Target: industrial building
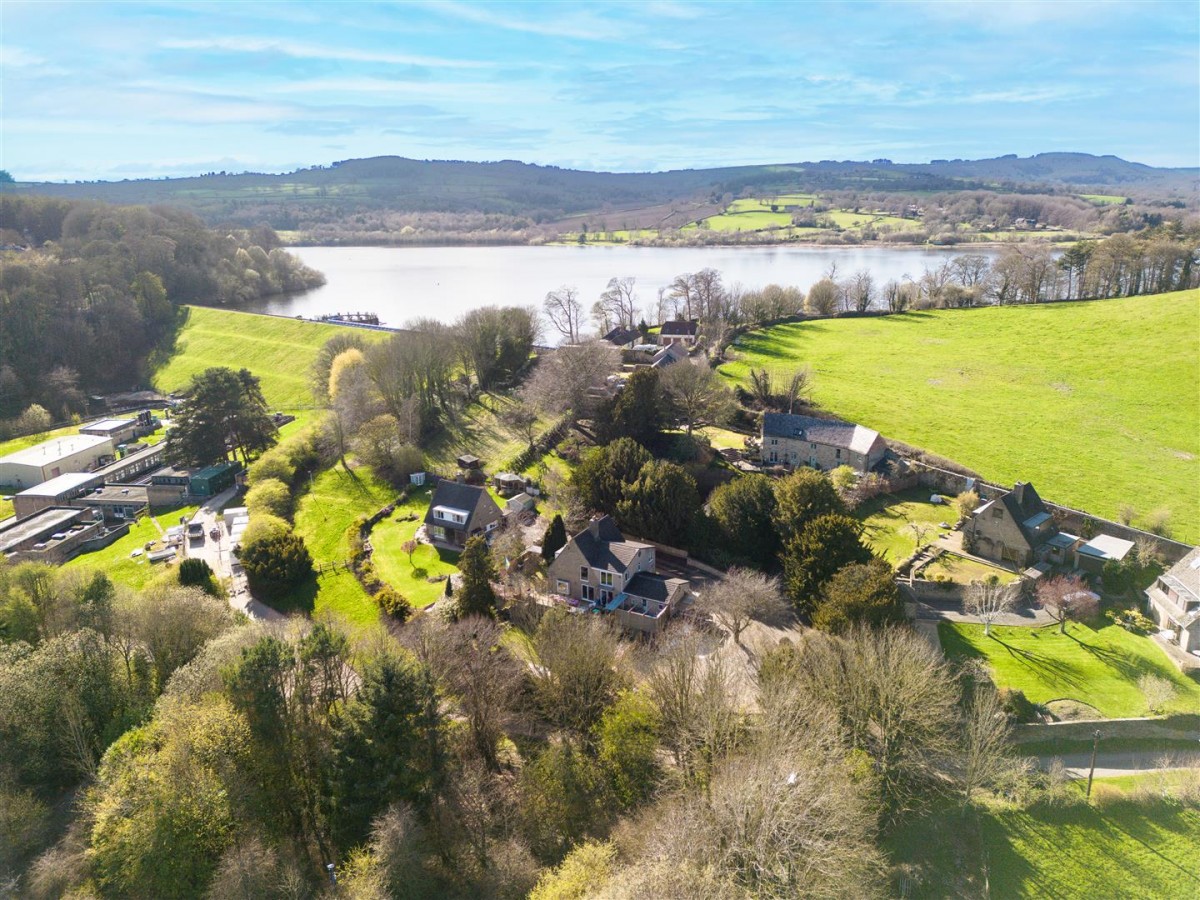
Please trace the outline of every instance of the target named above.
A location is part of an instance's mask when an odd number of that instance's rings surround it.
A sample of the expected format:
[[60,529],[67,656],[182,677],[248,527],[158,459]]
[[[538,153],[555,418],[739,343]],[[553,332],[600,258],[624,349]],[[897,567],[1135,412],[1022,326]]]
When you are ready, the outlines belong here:
[[132,441],[138,436],[139,424],[138,419],[126,419],[110,418],[91,423],[80,428],[80,434],[95,435],[110,438],[115,446]]
[[49,508],[23,520],[11,519],[0,525],[0,556],[12,563],[30,561],[58,564],[66,562],[84,549],[84,545],[106,537],[105,527],[98,511],[90,509],[66,508]]
[[75,434],[58,437],[0,457],[0,484],[20,490],[40,484],[65,473],[76,473],[92,471],[114,456],[114,446],[111,438],[98,435]]

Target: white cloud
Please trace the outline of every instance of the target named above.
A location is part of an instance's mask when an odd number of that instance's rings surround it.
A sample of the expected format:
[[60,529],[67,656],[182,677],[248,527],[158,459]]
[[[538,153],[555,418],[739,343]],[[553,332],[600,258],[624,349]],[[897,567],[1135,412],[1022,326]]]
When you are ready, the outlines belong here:
[[198,50],[241,53],[278,53],[299,59],[320,59],[444,68],[487,68],[489,63],[478,61],[398,53],[387,53],[356,49],[331,47],[307,43],[266,38],[242,37],[224,37],[211,39],[174,39],[161,42],[159,46],[165,49]]
[[625,36],[615,22],[599,18],[590,14],[574,15],[554,20],[538,21],[523,19],[504,13],[495,12],[488,8],[461,3],[454,0],[425,0],[419,4],[432,11],[460,20],[503,29],[540,35],[590,41],[614,39]]

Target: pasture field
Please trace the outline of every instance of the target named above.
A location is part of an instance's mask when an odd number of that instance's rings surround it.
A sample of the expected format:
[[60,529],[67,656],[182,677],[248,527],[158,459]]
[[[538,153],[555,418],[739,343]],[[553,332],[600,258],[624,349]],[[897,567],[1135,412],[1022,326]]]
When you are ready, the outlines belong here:
[[[167,392],[184,388],[192,376],[214,366],[246,368],[259,377],[266,400],[273,409],[294,409],[313,405],[308,379],[310,367],[324,343],[346,327],[300,320],[195,306],[187,308],[187,319],[178,336],[174,353],[155,374],[154,383],[158,390]],[[388,334],[367,329],[356,329],[367,340],[383,340]]]
[[890,835],[885,844],[894,864],[903,867],[908,898],[968,897],[1053,898],[1064,900],[1128,897],[1164,900],[1196,896],[1200,889],[1200,870],[1194,850],[1200,841],[1200,811],[1168,798],[1131,796],[1137,783],[1156,784],[1157,775],[1115,779],[1096,779],[1092,800],[1059,805],[1043,804],[1020,808],[994,803],[964,811],[959,804],[948,804]]
[[812,400],[826,410],[952,460],[999,484],[1030,480],[1044,498],[1112,519],[1124,503],[1136,508],[1135,525],[1152,509],[1170,509],[1172,533],[1180,540],[1197,542],[1200,530],[1200,289],[1169,294],[1101,301],[920,312],[884,317],[791,323],[743,334],[721,371],[729,380],[746,383],[750,368],[765,368],[781,380],[803,367],[812,369]]
[[1080,198],[1097,205],[1123,205],[1128,202],[1128,198],[1124,196],[1114,195],[1090,194],[1081,194]]
[[1020,626],[992,626],[990,637],[985,637],[982,625],[942,622],[937,626],[945,654],[952,659],[984,659],[990,666],[997,686],[1022,690],[1031,702],[1040,704],[1056,700],[1072,700],[1087,704],[1109,718],[1142,716],[1150,714],[1137,681],[1143,673],[1168,679],[1176,688],[1175,696],[1162,711],[1200,713],[1200,682],[1180,673],[1161,648],[1148,637],[1133,634],[1114,624],[1096,629],[1084,623],[1068,623],[1066,634],[1060,634],[1057,625],[1040,627]]

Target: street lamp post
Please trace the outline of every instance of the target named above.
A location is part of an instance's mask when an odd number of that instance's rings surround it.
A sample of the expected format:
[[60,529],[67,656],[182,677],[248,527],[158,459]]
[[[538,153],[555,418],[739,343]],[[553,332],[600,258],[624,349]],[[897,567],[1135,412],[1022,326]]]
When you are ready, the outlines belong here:
[[1096,761],[1097,749],[1098,741],[1101,736],[1101,730],[1095,729],[1093,736],[1093,746],[1086,794],[1086,798],[1090,799]]

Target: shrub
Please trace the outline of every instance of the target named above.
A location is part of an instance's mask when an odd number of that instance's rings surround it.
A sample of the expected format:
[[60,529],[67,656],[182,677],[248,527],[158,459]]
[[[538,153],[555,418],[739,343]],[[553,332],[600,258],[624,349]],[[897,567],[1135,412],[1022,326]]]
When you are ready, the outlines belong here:
[[400,622],[404,622],[410,617],[412,610],[411,604],[402,594],[390,585],[384,584],[375,595],[376,600],[385,614]]
[[1105,611],[1105,616],[1111,621],[1136,634],[1148,634],[1156,629],[1155,622],[1136,609],[1130,609],[1118,611],[1111,610]]
[[242,550],[240,556],[252,593],[265,599],[272,600],[281,598],[301,582],[313,574],[312,560],[303,540],[300,536],[289,530],[282,533],[271,534],[247,543]]
[[1037,707],[1018,689],[1001,688],[998,692],[1000,703],[1008,714],[1017,722],[1033,722],[1037,716]]
[[268,478],[253,485],[246,494],[245,502],[252,515],[265,513],[284,519],[290,518],[292,507],[292,499],[290,490],[284,482],[273,478]]
[[196,586],[213,596],[218,596],[219,592],[213,571],[205,560],[197,558],[187,558],[180,563],[178,570],[178,578],[181,586]]
[[244,534],[242,542],[244,546],[271,536],[287,533],[290,529],[288,523],[279,517],[268,513],[264,513],[253,516]]
[[296,473],[296,468],[289,458],[285,449],[277,447],[264,454],[248,467],[247,476],[251,484],[257,484],[270,478],[291,486]]

